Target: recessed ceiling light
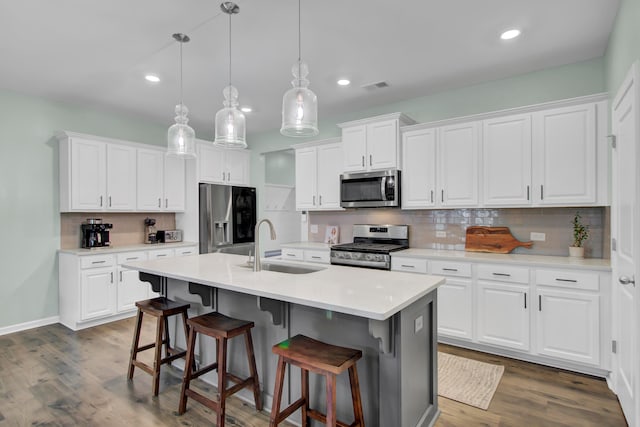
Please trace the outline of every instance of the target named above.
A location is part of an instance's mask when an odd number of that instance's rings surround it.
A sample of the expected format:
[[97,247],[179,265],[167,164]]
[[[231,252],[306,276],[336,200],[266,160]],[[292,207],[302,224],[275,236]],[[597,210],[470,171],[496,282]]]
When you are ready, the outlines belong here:
[[521,31],[517,29],[510,29],[503,32],[500,37],[503,40],[508,40],[513,39],[517,37],[521,34]]
[[247,113],[252,112],[252,108],[248,106],[243,106],[242,108],[241,106],[241,111]]
[[160,82],[160,78],[156,75],[151,74],[147,74],[146,76],[145,74],[145,79],[150,82],[155,83],[156,83]]
[[339,79],[337,82],[338,85],[343,86],[348,86],[350,84],[350,80],[346,79]]

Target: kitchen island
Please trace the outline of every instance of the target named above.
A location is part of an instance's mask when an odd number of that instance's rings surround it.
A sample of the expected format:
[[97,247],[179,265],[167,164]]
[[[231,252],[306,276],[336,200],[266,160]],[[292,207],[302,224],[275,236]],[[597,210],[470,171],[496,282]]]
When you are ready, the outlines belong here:
[[[127,263],[126,267],[140,271],[140,279],[150,282],[155,291],[160,291],[170,298],[191,302],[194,309],[190,315],[198,315],[215,309],[226,315],[255,321],[254,336],[257,363],[265,402],[270,407],[275,376],[276,359],[271,352],[271,345],[299,333],[334,344],[362,349],[364,357],[358,364],[366,425],[383,427],[390,426],[407,427],[432,425],[438,416],[437,395],[437,377],[436,288],[446,280],[435,276],[338,266],[309,266],[311,273],[297,274],[268,271],[255,272],[247,265],[245,256],[225,254],[204,254],[198,256]],[[338,419],[352,420],[347,378],[340,378],[338,385]],[[312,406],[324,411],[324,387],[321,381],[314,377],[310,384]],[[244,346],[231,344],[230,369],[243,376]],[[293,402],[299,395],[299,377],[293,368],[284,397]],[[200,343],[198,352],[200,363],[208,363],[214,359],[213,343]],[[178,346],[185,338],[177,336],[174,340]],[[283,262],[269,261],[275,265]]]

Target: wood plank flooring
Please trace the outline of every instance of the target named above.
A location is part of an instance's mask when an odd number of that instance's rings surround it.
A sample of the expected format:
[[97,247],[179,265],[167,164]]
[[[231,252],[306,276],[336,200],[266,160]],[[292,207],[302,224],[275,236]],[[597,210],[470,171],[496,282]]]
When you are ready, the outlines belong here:
[[[34,329],[0,337],[0,427],[9,426],[202,426],[214,424],[215,415],[202,405],[189,401],[187,412],[181,416],[177,414],[181,377],[181,372],[167,365],[163,366],[159,397],[151,397],[151,377],[137,369],[133,381],[126,381],[126,371],[134,325],[133,318],[85,330],[74,332],[59,324]],[[441,351],[505,366],[505,373],[487,412],[444,398],[439,399],[442,414],[436,423],[436,427],[465,426],[621,426],[626,425],[616,398],[601,379],[448,346],[440,346]],[[253,427],[268,426],[268,413],[255,413],[252,406],[232,397],[228,402],[227,425]],[[145,322],[142,342],[151,342],[153,334],[152,322]],[[213,392],[208,385],[196,380],[202,390]]]

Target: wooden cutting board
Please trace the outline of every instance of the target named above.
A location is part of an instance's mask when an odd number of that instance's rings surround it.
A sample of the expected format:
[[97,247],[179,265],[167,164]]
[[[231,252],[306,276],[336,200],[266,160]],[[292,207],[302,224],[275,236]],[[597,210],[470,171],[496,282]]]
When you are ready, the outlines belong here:
[[528,248],[532,247],[533,241],[526,242],[522,242],[516,239],[511,233],[509,227],[497,227],[475,226],[469,226],[466,231],[465,251],[498,253],[505,254],[510,252],[514,249],[521,246]]

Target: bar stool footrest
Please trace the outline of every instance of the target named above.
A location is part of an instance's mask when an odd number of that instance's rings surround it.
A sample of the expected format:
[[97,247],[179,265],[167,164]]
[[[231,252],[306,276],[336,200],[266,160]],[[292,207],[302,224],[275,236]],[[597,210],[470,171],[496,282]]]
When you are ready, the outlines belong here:
[[220,409],[220,405],[219,401],[211,399],[201,394],[194,390],[190,389],[185,389],[185,395],[193,399],[203,405],[214,411],[218,412]]
[[282,422],[287,418],[294,412],[306,404],[306,400],[303,398],[299,398],[299,399],[277,414],[277,417],[274,423],[278,424]]
[[[307,413],[308,417],[312,418],[324,424],[326,424],[326,415],[316,410],[312,409],[308,408],[310,409],[307,409]],[[357,421],[351,424],[347,424],[337,419],[336,423],[337,427],[355,427],[361,425]]]

